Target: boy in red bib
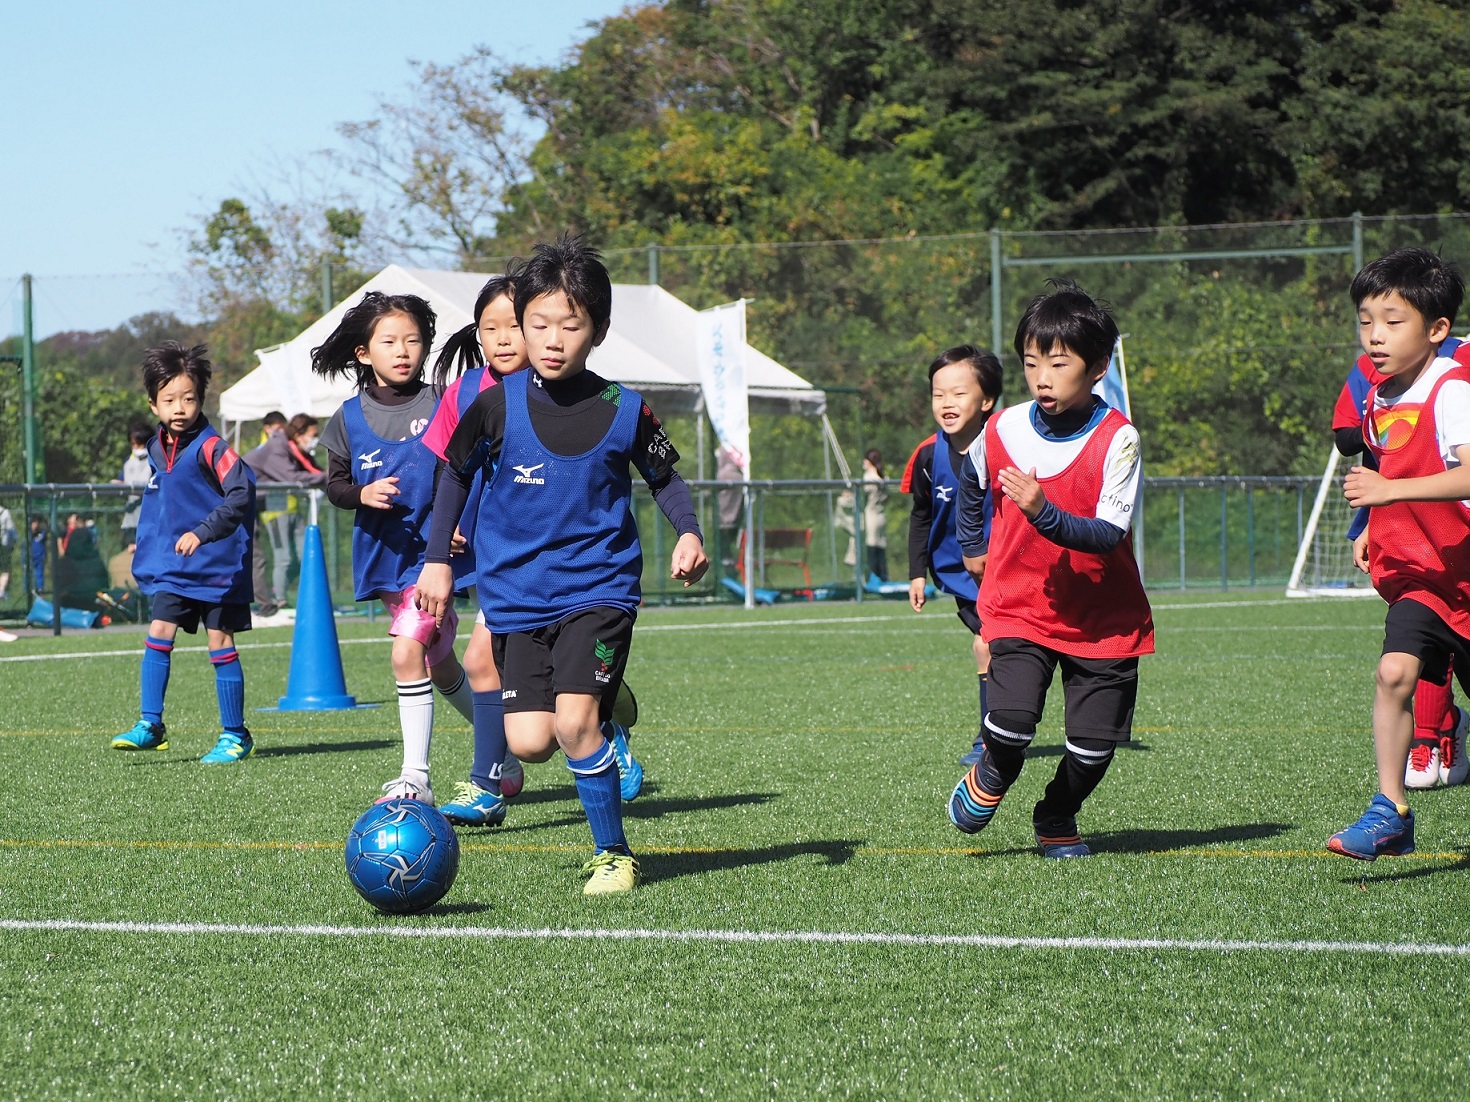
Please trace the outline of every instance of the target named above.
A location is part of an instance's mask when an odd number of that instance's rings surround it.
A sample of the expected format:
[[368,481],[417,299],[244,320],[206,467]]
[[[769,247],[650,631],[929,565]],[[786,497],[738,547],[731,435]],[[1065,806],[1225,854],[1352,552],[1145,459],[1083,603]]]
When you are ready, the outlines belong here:
[[[1142,481],[1138,436],[1128,419],[1091,393],[1105,372],[1119,332],[1110,314],[1071,281],[1054,280],[1052,293],[1033,299],[1018,326],[1015,344],[1033,400],[995,414],[970,449],[960,477],[958,535],[967,568],[980,578],[978,612],[991,656],[984,753],[956,787],[949,802],[950,820],[965,834],[982,831],[1022,769],[1053,675],[1061,667],[1066,709],[1066,744],[1061,763],[1032,815],[1037,845],[1048,859],[1090,856],[1077,830],[1076,815],[1109,766],[1117,743],[1129,741],[1136,697],[1138,657],[1154,651],[1151,612],[1135,562],[1129,530]],[[987,560],[978,520],[987,486],[994,501]]]
[[1405,770],[1414,733],[1413,696],[1418,680],[1446,685],[1451,662],[1464,688],[1470,665],[1470,369],[1438,353],[1464,297],[1464,282],[1458,270],[1426,248],[1397,250],[1364,266],[1350,289],[1358,311],[1360,343],[1383,378],[1367,395],[1363,435],[1380,469],[1354,466],[1345,480],[1345,495],[1353,507],[1371,507],[1366,540],[1354,543],[1359,567],[1370,573],[1376,590],[1389,603],[1374,702],[1374,747],[1380,791],[1357,822],[1329,838],[1329,851],[1364,860],[1413,852],[1415,819],[1406,801]]

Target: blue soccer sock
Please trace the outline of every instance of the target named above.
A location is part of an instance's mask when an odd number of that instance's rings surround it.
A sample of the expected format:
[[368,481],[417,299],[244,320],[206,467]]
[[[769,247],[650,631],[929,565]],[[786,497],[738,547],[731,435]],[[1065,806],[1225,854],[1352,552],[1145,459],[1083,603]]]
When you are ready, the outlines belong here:
[[215,670],[217,696],[222,730],[243,738],[249,738],[249,733],[244,723],[244,678],[237,651],[233,645],[223,649],[209,651],[210,660]]
[[588,819],[596,848],[600,852],[611,850],[630,853],[624,832],[621,812],[622,802],[619,777],[612,745],[603,739],[597,749],[583,758],[573,759],[567,756],[567,765],[573,774],[578,794]]
[[165,696],[171,668],[171,653],[174,645],[172,640],[162,639],[147,635],[141,670],[141,712],[142,718],[156,725],[162,725]]
[[499,795],[501,767],[507,751],[501,693],[499,689],[488,692],[474,692],[473,697],[473,755],[470,777],[471,783]]

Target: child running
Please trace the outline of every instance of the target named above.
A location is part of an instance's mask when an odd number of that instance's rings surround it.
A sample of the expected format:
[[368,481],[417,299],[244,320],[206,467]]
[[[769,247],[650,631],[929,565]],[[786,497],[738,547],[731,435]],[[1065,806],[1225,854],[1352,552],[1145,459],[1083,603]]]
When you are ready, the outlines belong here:
[[249,468],[209,424],[202,409],[213,370],[204,346],[187,347],[171,341],[144,353],[143,376],[150,407],[161,423],[147,443],[151,473],[142,497],[132,574],[151,601],[152,614],[141,667],[141,717],[132,729],[111,740],[113,750],[167,750],[169,746],[163,715],[174,641],[179,630],[193,635],[203,622],[213,669],[222,731],[213,748],[200,759],[205,764],[236,763],[250,756],[255,746],[244,721],[244,679],[233,637],[251,628],[251,563],[255,500],[254,480]]
[[321,439],[329,454],[327,493],[334,506],[355,510],[352,555],[356,601],[381,600],[390,620],[392,659],[404,746],[401,774],[383,786],[384,799],[409,798],[432,802],[429,757],[434,709],[433,690],[436,686],[467,720],[474,722],[471,691],[453,649],[458,617],[450,605],[439,624],[414,604],[414,589],[424,562],[436,461],[418,438],[433,418],[440,392],[423,381],[422,368],[434,338],[435,315],[427,302],[416,296],[370,292],[346,313],[336,330],[312,353],[312,370],[325,378],[352,375],[359,389],[331,418]]
[[[1033,400],[993,416],[972,445],[960,478],[958,536],[967,568],[980,579],[978,608],[984,640],[990,646],[989,706],[983,755],[956,787],[949,802],[949,819],[964,834],[986,828],[1004,796],[1021,773],[1055,670],[1060,664],[1065,695],[1066,741],[1061,763],[1032,814],[1036,843],[1045,858],[1088,857],[1091,851],[1078,832],[1076,815],[1106,773],[1118,744],[1129,741],[1137,693],[1138,658],[1154,650],[1152,615],[1135,562],[1129,530],[1142,478],[1138,432],[1125,417],[1091,392],[1104,375],[1119,332],[1111,315],[1070,280],[1052,280],[1052,292],[1032,300],[1018,325],[1015,344]],[[995,488],[988,556],[983,538],[983,491]]]
[[[955,513],[958,478],[965,455],[1001,399],[1002,367],[997,356],[970,343],[945,350],[929,367],[931,409],[940,430],[921,443],[910,458],[901,483],[901,492],[912,494],[908,542],[910,605],[918,613],[926,606],[927,576],[931,574],[939,589],[955,598],[958,618],[972,633],[979,688],[979,719],[972,747],[959,761],[968,767],[979,761],[983,748],[989,651],[980,634],[981,626],[976,607],[979,586],[965,568],[956,535]],[[990,495],[985,493],[980,545],[989,537]]]
[[670,574],[692,585],[708,567],[691,495],[675,469],[678,457],[660,423],[638,393],[588,371],[587,358],[608,333],[612,295],[610,279],[598,253],[570,234],[551,244],[539,244],[515,279],[515,312],[525,338],[532,370],[508,376],[478,396],[452,435],[417,601],[434,616],[446,615],[453,586],[450,544],[477,471],[487,472],[475,544],[478,592],[493,639],[505,707],[505,729],[512,745],[557,743],[565,755],[596,844],[585,895],[602,895],[632,890],[640,872],[624,832],[615,749],[603,733],[623,675],[641,593],[642,552],[633,513],[631,467],[636,467],[678,533]]
[[1344,482],[1345,494],[1352,507],[1371,507],[1366,540],[1354,543],[1358,561],[1389,606],[1372,715],[1379,790],[1357,822],[1329,838],[1328,850],[1365,861],[1414,851],[1415,817],[1407,802],[1404,779],[1415,728],[1413,701],[1417,682],[1447,685],[1452,665],[1464,689],[1470,667],[1470,369],[1438,353],[1464,298],[1464,280],[1456,268],[1425,248],[1397,250],[1363,266],[1350,289],[1358,313],[1360,343],[1383,379],[1368,392],[1363,433],[1379,470],[1354,465]]
[[[1470,760],[1466,754],[1466,740],[1470,725],[1470,714],[1454,704],[1452,678],[1446,678],[1442,685],[1421,679],[1416,687],[1413,702],[1415,728],[1403,781],[1410,790],[1462,784],[1470,773]],[[1335,406],[1332,427],[1337,451],[1348,457],[1363,455],[1362,466],[1375,471],[1378,465],[1364,438],[1363,421],[1370,390],[1389,378],[1378,371],[1368,352],[1360,354],[1344,383]],[[1365,541],[1370,509],[1357,509],[1346,535],[1354,543],[1354,561],[1367,561],[1359,543]],[[1451,336],[1439,344],[1436,354],[1470,365],[1470,345]]]
[[[421,439],[441,461],[460,419],[482,390],[529,365],[525,344],[514,310],[514,261],[505,274],[489,278],[475,300],[472,322],[447,339],[435,363],[434,382],[445,390],[436,415]],[[453,799],[439,809],[453,824],[496,827],[505,821],[507,799],[514,799],[524,787],[524,773],[516,748],[532,761],[545,761],[557,750],[554,738],[547,745],[508,747],[505,735],[500,679],[494,663],[491,634],[480,609],[462,659],[474,700],[474,752],[468,781],[457,782]],[[484,483],[483,471],[476,473],[450,549],[456,591],[475,585],[475,554],[463,533],[475,533]],[[635,799],[641,789],[643,770],[628,748],[626,727],[609,719],[609,736],[617,752],[623,799]],[[631,694],[624,685],[619,695],[631,703]]]

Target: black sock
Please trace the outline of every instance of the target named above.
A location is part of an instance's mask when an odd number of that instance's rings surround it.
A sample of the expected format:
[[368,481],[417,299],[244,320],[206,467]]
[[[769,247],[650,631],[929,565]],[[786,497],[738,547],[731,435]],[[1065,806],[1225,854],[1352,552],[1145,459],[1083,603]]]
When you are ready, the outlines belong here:
[[1036,804],[1033,814],[1033,822],[1040,823],[1050,820],[1074,820],[1083,802],[1102,780],[1111,762],[1116,744],[1109,740],[1090,738],[1067,739],[1063,756],[1054,777],[1047,787],[1042,800]]

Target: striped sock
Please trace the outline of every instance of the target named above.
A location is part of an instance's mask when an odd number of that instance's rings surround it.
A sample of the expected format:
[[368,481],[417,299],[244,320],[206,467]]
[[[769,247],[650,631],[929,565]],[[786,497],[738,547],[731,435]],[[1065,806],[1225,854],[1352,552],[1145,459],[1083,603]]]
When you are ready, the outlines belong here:
[[481,788],[499,794],[502,762],[506,756],[503,704],[500,691],[473,693],[474,715],[474,745],[470,781]]
[[141,670],[141,712],[142,718],[156,725],[162,725],[164,702],[171,666],[171,653],[174,645],[172,640],[161,639],[147,635]]
[[460,715],[473,724],[474,720],[474,709],[473,694],[468,685],[466,674],[461,669],[459,677],[455,684],[448,689],[440,689],[441,693]]
[[429,772],[429,753],[432,731],[434,702],[432,681],[428,677],[414,681],[400,681],[396,683],[403,740],[403,771],[417,773],[427,779]]
[[578,759],[567,758],[567,766],[572,771],[579,797],[587,816],[596,848],[599,852],[614,850],[624,853],[630,853],[624,831],[621,812],[622,802],[619,777],[612,745],[604,739],[593,753]]
[[249,733],[244,723],[244,678],[237,650],[233,645],[220,650],[209,650],[209,657],[215,671],[217,697],[222,729],[243,738],[249,738]]

